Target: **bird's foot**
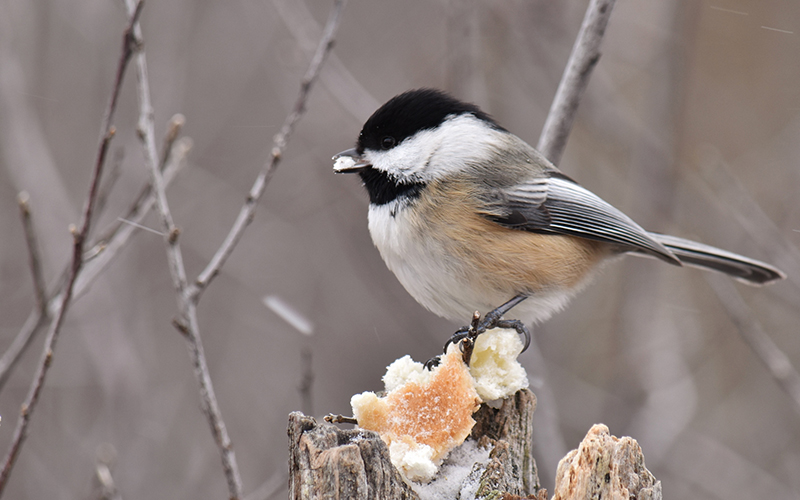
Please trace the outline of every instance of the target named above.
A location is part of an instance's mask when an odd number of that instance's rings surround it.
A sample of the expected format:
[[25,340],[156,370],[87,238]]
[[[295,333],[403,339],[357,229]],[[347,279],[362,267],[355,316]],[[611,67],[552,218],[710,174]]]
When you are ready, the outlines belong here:
[[[479,312],[475,311],[470,325],[459,328],[445,344],[443,350],[445,354],[451,344],[458,344],[462,352],[464,363],[469,366],[474,344],[478,336],[493,328],[504,328],[515,329],[524,339],[523,352],[529,347],[531,340],[531,334],[527,327],[520,320],[508,320],[502,319],[503,314],[523,300],[525,296],[519,296],[486,314],[482,320]],[[430,370],[439,364],[440,356],[436,356],[425,363],[425,368]]]

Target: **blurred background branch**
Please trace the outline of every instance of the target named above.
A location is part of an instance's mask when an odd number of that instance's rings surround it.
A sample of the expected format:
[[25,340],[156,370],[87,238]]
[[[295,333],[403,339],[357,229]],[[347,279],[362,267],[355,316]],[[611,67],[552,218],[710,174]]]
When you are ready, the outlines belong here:
[[736,327],[739,333],[763,363],[778,384],[792,400],[796,406],[796,410],[800,413],[800,374],[793,366],[789,358],[775,343],[765,331],[733,283],[716,275],[708,275],[706,278]]
[[[214,437],[219,448],[228,485],[230,498],[242,498],[242,481],[232,444],[215,393],[201,337],[196,307],[201,294],[220,270],[242,236],[254,215],[256,206],[283,155],[283,151],[296,124],[305,113],[309,93],[333,44],[333,38],[338,27],[345,0],[336,0],[317,50],[301,83],[298,98],[279,133],[275,137],[270,161],[265,165],[251,189],[246,202],[227,237],[206,268],[190,286],[188,282],[183,255],[178,241],[179,231],[173,221],[156,155],[154,123],[144,51],[137,53],[137,74],[140,115],[138,131],[145,150],[145,161],[148,165],[159,211],[166,234],[167,255],[174,286],[178,294],[180,317],[174,322],[189,342],[190,350],[199,386],[203,410],[207,417]],[[141,45],[141,28],[136,24],[133,29]],[[132,9],[132,0],[127,0],[128,11]]]
[[536,148],[555,165],[559,164],[567,142],[581,97],[587,87],[593,70],[600,58],[600,45],[614,5],[615,0],[591,0],[560,83],[546,119]]
[[[28,432],[28,425],[39,400],[39,396],[52,361],[56,344],[68,310],[70,306],[76,280],[83,264],[85,244],[88,238],[101,178],[110,142],[115,133],[113,119],[126,69],[135,49],[131,35],[134,24],[138,22],[142,6],[141,0],[131,12],[129,22],[123,34],[122,52],[118,64],[110,99],[103,118],[99,148],[90,181],[80,225],[69,227],[73,237],[72,260],[62,298],[55,313],[46,338],[43,351],[27,396],[21,406],[20,414],[0,473],[0,497],[4,491],[10,475]],[[40,310],[44,310],[44,291],[37,293]]]
[[47,305],[47,292],[41,265],[40,253],[35,230],[33,225],[29,202],[30,201],[28,193],[23,191],[18,195],[18,201],[28,252],[29,262],[34,288],[34,294],[36,302],[36,308],[41,316],[48,316]]
[[[139,197],[121,218],[126,222],[117,221],[94,243],[84,256],[84,264],[74,286],[74,300],[78,299],[87,291],[91,284],[111,262],[134,234],[142,228],[141,224],[156,202],[149,183],[141,189]],[[0,391],[3,388],[17,362],[34,337],[46,325],[62,300],[66,283],[63,280],[61,285],[46,303],[44,308],[35,307],[10,345],[0,358]],[[184,163],[192,142],[188,140],[179,142],[164,169],[164,182],[168,186]],[[69,267],[65,267],[60,276],[68,276]]]
[[[243,494],[241,475],[231,441],[217,401],[201,339],[195,301],[186,294],[187,281],[182,252],[178,240],[180,232],[175,225],[167,199],[163,176],[159,163],[159,158],[164,157],[158,155],[155,140],[154,113],[151,103],[147,65],[144,51],[140,49],[136,55],[138,101],[140,110],[137,132],[143,144],[145,165],[149,170],[152,187],[165,234],[163,238],[166,244],[167,259],[174,286],[178,295],[180,318],[173,321],[189,342],[189,349],[200,391],[201,407],[208,420],[215,441],[218,447],[230,498],[234,500],[240,499]],[[135,22],[132,30],[140,47],[143,45],[141,26]],[[132,0],[125,1],[129,13],[136,8]]]
[[299,121],[305,113],[310,91],[318,78],[323,65],[333,47],[334,39],[341,20],[341,16],[346,0],[335,0],[334,4],[318,45],[300,85],[300,90],[294,105],[274,139],[269,161],[265,163],[251,188],[246,201],[225,240],[204,270],[200,273],[188,295],[196,301],[211,281],[219,272],[255,215],[255,209],[282,158],[289,139]]

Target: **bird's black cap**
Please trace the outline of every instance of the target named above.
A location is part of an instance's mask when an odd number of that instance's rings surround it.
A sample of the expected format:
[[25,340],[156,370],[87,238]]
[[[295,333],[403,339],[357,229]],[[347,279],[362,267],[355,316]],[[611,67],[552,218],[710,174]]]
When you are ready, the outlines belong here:
[[392,98],[377,110],[373,114],[365,123],[358,138],[357,149],[361,155],[366,149],[377,150],[388,150],[419,131],[435,128],[445,121],[447,117],[452,115],[471,114],[477,118],[485,121],[495,128],[502,129],[490,116],[482,111],[475,105],[461,101],[440,90],[425,88],[405,92]]

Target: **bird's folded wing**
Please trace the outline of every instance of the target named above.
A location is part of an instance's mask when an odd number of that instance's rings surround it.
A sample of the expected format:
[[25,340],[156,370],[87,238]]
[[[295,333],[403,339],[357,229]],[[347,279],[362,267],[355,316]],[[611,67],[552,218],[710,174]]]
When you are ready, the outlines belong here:
[[497,223],[509,228],[534,232],[572,235],[619,245],[622,250],[643,251],[679,266],[680,262],[673,253],[627,216],[599,197],[558,172],[532,179],[527,182],[508,187],[498,188],[486,202],[485,216]]

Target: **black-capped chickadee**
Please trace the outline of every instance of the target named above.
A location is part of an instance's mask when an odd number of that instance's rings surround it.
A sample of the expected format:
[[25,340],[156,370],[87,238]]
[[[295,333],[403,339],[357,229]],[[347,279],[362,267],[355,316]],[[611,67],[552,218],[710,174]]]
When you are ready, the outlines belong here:
[[571,297],[585,286],[601,263],[624,253],[652,256],[678,266],[685,264],[723,272],[746,283],[760,285],[786,277],[781,271],[765,263],[685,239],[645,231],[630,218],[562,173],[535,149],[505,129],[476,106],[458,100],[439,90],[421,89],[399,94],[380,107],[364,124],[354,148],[334,156],[336,173],[359,173],[370,199],[368,221],[371,237],[386,264],[412,296],[427,309],[445,318],[464,321],[476,311],[486,312],[504,304],[515,309],[514,316],[527,323],[545,320],[565,305]]

